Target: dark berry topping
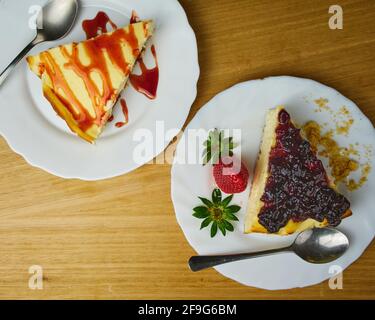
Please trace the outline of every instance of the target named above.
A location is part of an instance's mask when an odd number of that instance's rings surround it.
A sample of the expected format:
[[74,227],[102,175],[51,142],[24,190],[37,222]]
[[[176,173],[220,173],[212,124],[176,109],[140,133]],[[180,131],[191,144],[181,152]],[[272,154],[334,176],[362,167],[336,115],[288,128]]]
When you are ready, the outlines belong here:
[[264,204],[259,214],[259,223],[265,227],[270,233],[274,233],[278,231],[287,224],[290,219],[295,222],[300,222],[310,218],[314,219],[321,222],[326,218],[330,225],[335,226],[341,222],[342,216],[350,206],[349,201],[343,196],[330,187],[328,179],[322,163],[316,156],[312,150],[309,143],[301,137],[300,130],[295,127],[290,120],[289,114],[283,109],[279,114],[279,123],[276,129],[276,144],[270,152],[269,165],[268,169],[270,174],[266,183],[265,191],[261,199]]

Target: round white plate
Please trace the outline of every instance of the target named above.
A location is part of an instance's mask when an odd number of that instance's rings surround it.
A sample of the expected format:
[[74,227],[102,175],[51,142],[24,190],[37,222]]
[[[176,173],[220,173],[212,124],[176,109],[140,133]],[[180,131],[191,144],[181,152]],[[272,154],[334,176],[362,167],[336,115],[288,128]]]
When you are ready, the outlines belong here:
[[[77,178],[85,180],[97,180],[117,176],[133,170],[147,162],[163,151],[170,141],[171,137],[154,142],[151,148],[139,159],[134,157],[133,153],[142,141],[135,141],[147,137],[157,137],[156,128],[164,128],[165,133],[171,129],[179,129],[183,126],[196,95],[196,86],[199,76],[199,68],[195,35],[189,24],[184,10],[176,0],[81,0],[81,10],[75,26],[69,36],[60,41],[43,44],[34,49],[31,54],[62,44],[86,39],[81,24],[83,20],[94,18],[98,11],[105,11],[119,27],[127,25],[134,9],[142,19],[153,19],[156,24],[156,30],[151,42],[155,44],[160,68],[160,75],[157,99],[151,101],[128,85],[123,94],[127,102],[130,120],[129,124],[120,129],[115,127],[116,121],[124,121],[120,106],[116,108],[114,121],[108,125],[95,145],[90,145],[70,132],[64,121],[57,117],[52,108],[43,96],[40,80],[29,71],[24,60],[0,89],[0,108],[2,112],[0,119],[0,132],[13,150],[21,155],[32,165],[64,178]],[[28,36],[18,46],[26,45],[33,35],[33,31],[28,28],[27,21],[32,15],[34,5],[46,2],[31,0],[17,1],[3,0],[1,4],[4,21],[17,27],[15,32],[1,33],[1,42],[13,44],[18,38],[18,34],[29,32]],[[146,63],[152,67],[153,63],[150,52],[150,42],[146,50]],[[2,65],[13,56],[4,56],[0,52]]]
[[[190,129],[241,129],[242,158],[252,172],[257,157],[267,110],[278,105],[284,105],[296,122],[302,124],[309,120],[315,120],[321,123],[329,123],[326,129],[334,122],[329,111],[315,112],[317,107],[313,100],[323,97],[329,100],[328,106],[335,112],[345,105],[355,120],[348,136],[336,136],[337,141],[344,146],[357,142],[368,147],[361,151],[362,160],[367,149],[375,150],[375,130],[371,123],[355,104],[333,89],[311,80],[291,77],[273,77],[262,80],[258,80],[241,83],[219,94],[203,107],[186,129],[184,139]],[[217,271],[227,277],[246,285],[273,290],[309,286],[320,282],[333,276],[338,270],[346,268],[358,258],[373,239],[375,231],[375,216],[372,211],[375,206],[375,171],[372,170],[365,185],[357,191],[350,193],[343,191],[352,203],[353,215],[342,222],[338,228],[347,234],[351,242],[349,250],[339,259],[332,264],[314,265],[303,261],[292,253],[281,254],[226,264],[216,267]],[[240,222],[235,224],[235,231],[225,237],[219,234],[211,240],[208,228],[200,230],[201,220],[192,216],[192,208],[201,204],[197,196],[209,198],[215,185],[211,172],[211,167],[198,164],[183,164],[185,148],[191,148],[185,144],[183,138],[178,146],[172,172],[172,197],[177,219],[188,241],[198,254],[219,254],[248,252],[283,246],[292,243],[294,236],[282,236],[255,234],[244,235],[244,221],[250,186],[245,192],[235,195],[232,202],[242,207],[238,215]],[[370,160],[375,165],[373,154]]]

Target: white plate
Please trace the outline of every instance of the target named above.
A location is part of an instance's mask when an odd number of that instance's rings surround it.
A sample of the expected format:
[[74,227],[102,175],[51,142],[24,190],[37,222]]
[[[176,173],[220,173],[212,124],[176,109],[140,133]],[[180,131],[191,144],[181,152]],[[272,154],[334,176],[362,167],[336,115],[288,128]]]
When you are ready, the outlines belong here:
[[[311,80],[291,77],[272,77],[262,80],[258,80],[241,83],[219,94],[203,107],[186,129],[185,134],[191,129],[242,129],[242,158],[252,171],[257,157],[267,110],[278,105],[285,105],[297,123],[304,123],[309,120],[315,120],[321,123],[332,122],[328,112],[313,112],[317,107],[313,101],[322,97],[329,100],[329,107],[337,111],[342,105],[346,105],[355,121],[348,136],[338,136],[337,140],[344,146],[358,142],[362,145],[369,145],[375,152],[375,130],[371,123],[355,104],[333,89]],[[217,271],[227,277],[246,285],[268,289],[285,289],[313,285],[333,276],[336,270],[333,264],[345,269],[359,257],[372,240],[375,232],[375,216],[373,210],[375,206],[375,171],[372,170],[367,183],[359,190],[349,194],[345,192],[352,204],[353,215],[343,221],[339,227],[350,239],[350,248],[340,259],[331,264],[318,265],[308,264],[292,253],[287,253],[232,263],[216,267]],[[220,254],[253,251],[283,246],[292,242],[294,236],[280,236],[256,234],[244,235],[244,219],[249,191],[234,196],[233,202],[243,207],[239,213],[240,222],[235,224],[235,231],[224,237],[220,234],[211,240],[208,228],[200,230],[201,221],[192,216],[192,208],[201,204],[197,196],[209,197],[214,187],[210,166],[183,164],[177,164],[177,160],[181,161],[185,146],[182,139],[177,148],[175,163],[172,169],[172,197],[177,219],[188,241],[198,254]],[[375,165],[373,154],[370,161]]]
[[[156,47],[160,70],[160,76],[157,100],[152,101],[137,92],[129,85],[123,93],[128,105],[130,120],[128,125],[120,129],[115,127],[115,121],[123,121],[120,108],[116,108],[115,119],[105,130],[95,146],[83,141],[70,132],[64,121],[57,116],[42,94],[41,84],[39,79],[29,71],[24,60],[0,89],[0,108],[2,112],[0,119],[0,132],[13,150],[21,155],[31,164],[63,178],[77,178],[85,180],[97,180],[117,176],[133,170],[152,159],[166,148],[170,141],[170,137],[154,145],[142,162],[133,158],[133,152],[139,142],[133,138],[138,129],[146,129],[155,137],[156,124],[163,120],[165,131],[172,129],[179,129],[183,126],[196,95],[196,86],[199,74],[196,39],[195,35],[188,22],[185,12],[176,0],[80,0],[81,8],[77,23],[68,37],[60,41],[43,44],[34,49],[31,54],[65,43],[84,40],[85,36],[81,26],[82,20],[94,18],[99,10],[105,11],[118,26],[128,25],[133,8],[142,19],[153,19],[156,24],[156,31],[152,41]],[[0,64],[2,70],[19,48],[27,44],[34,34],[28,27],[29,9],[33,5],[46,3],[46,1],[27,0],[19,1],[2,0],[1,4],[0,23],[1,30],[15,30],[8,33],[1,33],[1,44],[9,43],[13,49],[0,52]],[[151,62],[149,44],[146,53],[146,62]]]

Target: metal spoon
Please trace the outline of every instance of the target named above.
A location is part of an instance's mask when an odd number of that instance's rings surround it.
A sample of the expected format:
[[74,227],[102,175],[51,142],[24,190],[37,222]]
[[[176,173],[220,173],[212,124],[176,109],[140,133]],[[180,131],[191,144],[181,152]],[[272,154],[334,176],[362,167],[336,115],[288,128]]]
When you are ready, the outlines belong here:
[[46,41],[53,41],[65,37],[72,27],[76,18],[78,11],[78,5],[77,0],[52,0],[45,5],[40,12],[37,18],[37,34],[33,41],[28,45],[26,47],[10,64],[0,75],[0,87],[4,81],[14,68],[32,48],[36,45]]
[[306,261],[310,263],[320,264],[332,262],[342,256],[349,247],[349,240],[344,234],[337,230],[332,228],[315,228],[303,231],[298,235],[292,245],[287,247],[256,252],[228,255],[204,256],[194,256],[190,258],[189,265],[192,271],[198,271],[218,265],[231,262],[273,254],[283,252],[293,252]]

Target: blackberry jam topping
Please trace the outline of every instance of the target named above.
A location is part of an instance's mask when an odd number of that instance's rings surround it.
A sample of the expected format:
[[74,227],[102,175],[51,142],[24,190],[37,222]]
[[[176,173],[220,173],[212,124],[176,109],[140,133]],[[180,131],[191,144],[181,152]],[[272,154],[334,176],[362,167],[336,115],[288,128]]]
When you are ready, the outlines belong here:
[[321,222],[326,218],[330,226],[336,226],[341,222],[342,216],[350,207],[350,203],[345,197],[338,193],[329,186],[329,181],[322,163],[316,156],[312,150],[309,143],[301,137],[300,130],[295,127],[291,121],[288,113],[283,109],[278,116],[278,125],[276,129],[276,144],[271,150],[269,158],[269,176],[266,182],[265,191],[261,199],[264,204],[258,216],[259,222],[262,225],[271,233],[278,232],[280,228],[284,227],[290,219],[295,222],[301,222],[311,218]]

